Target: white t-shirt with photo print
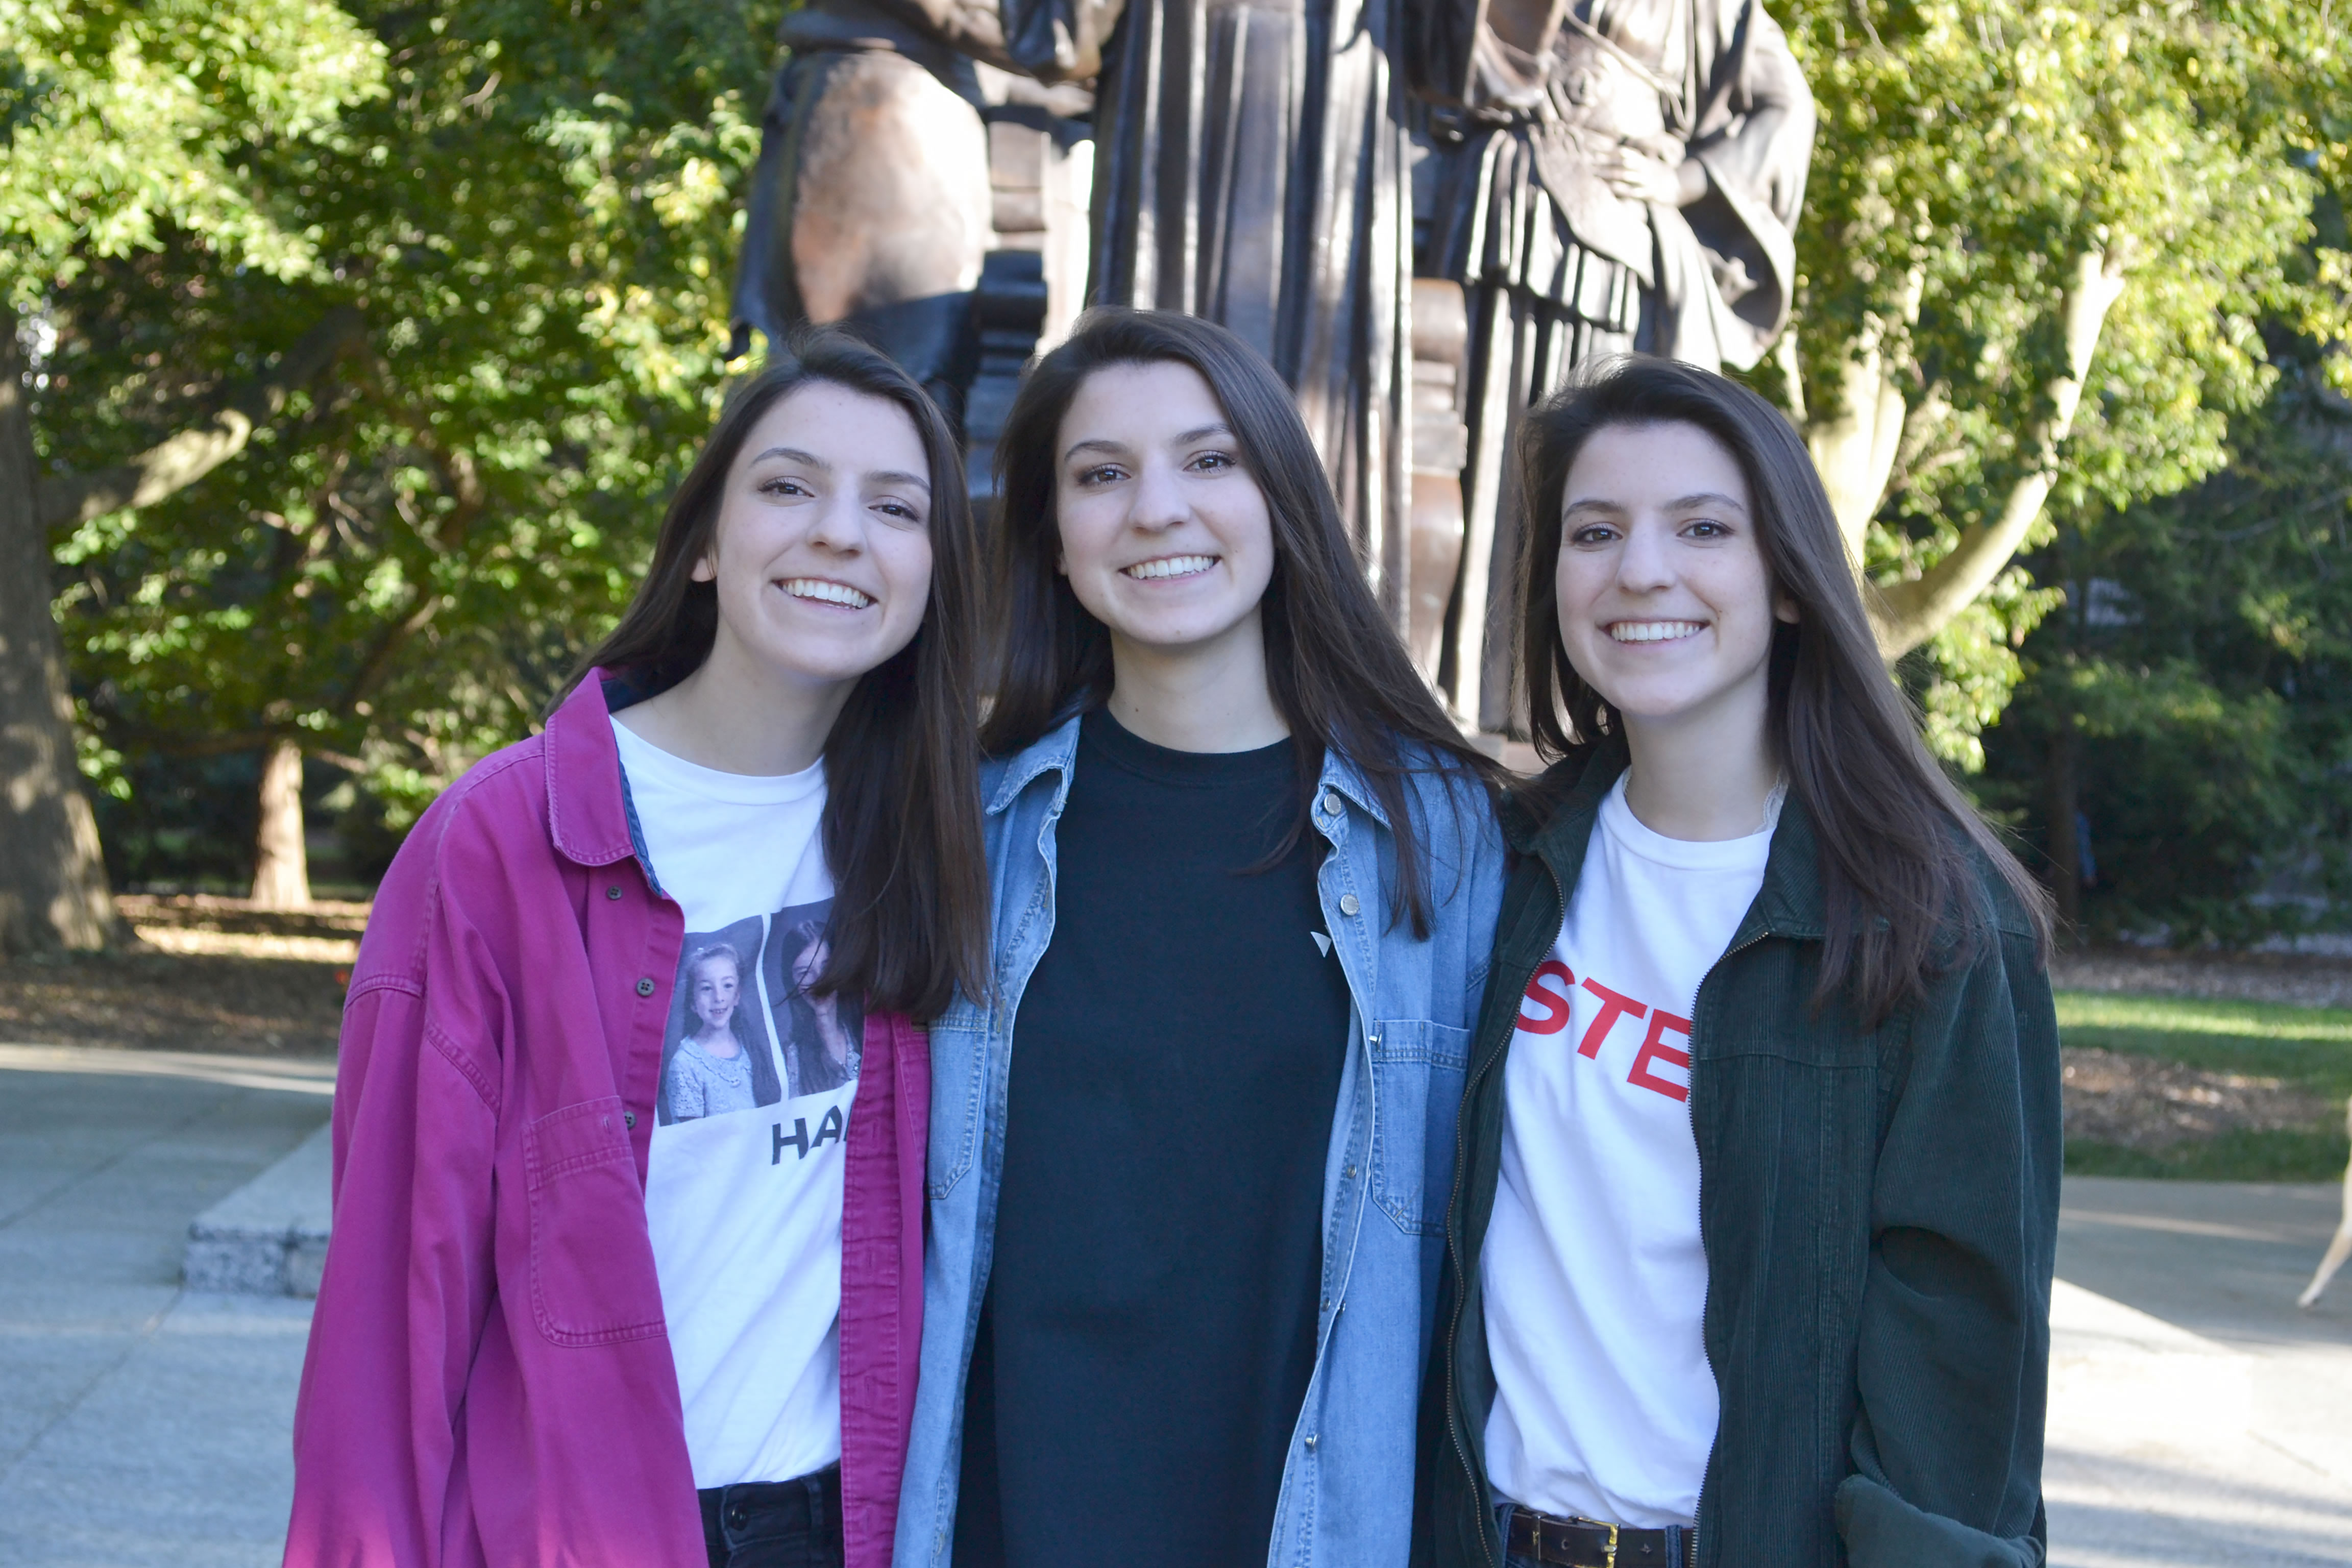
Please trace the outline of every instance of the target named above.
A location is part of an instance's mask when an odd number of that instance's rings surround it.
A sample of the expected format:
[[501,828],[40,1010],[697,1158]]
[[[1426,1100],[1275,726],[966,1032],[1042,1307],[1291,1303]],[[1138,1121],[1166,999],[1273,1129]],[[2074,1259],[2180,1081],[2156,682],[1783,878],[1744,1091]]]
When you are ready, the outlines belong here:
[[1720,843],[1672,840],[1643,826],[1626,803],[1622,775],[1603,803],[1557,944],[1525,992],[1505,1074],[1507,1109],[1498,1189],[1481,1261],[1486,1327],[1497,1392],[1485,1432],[1489,1476],[1498,1496],[1545,1513],[1647,1529],[1692,1524],[1718,1415],[1717,1392],[1701,1339],[1707,1272],[1699,1233],[1699,1164],[1687,1107],[1690,1017],[1698,988],[1749,909],[1763,879],[1780,795],[1758,834]]
[[858,1071],[861,1022],[853,1001],[812,998],[806,985],[824,963],[833,889],[820,842],[825,784],[821,763],[791,776],[746,776],[704,768],[653,746],[615,719],[614,727],[635,816],[656,883],[681,906],[687,933],[665,1036],[661,1087],[647,1175],[647,1215],[697,1488],[789,1479],[821,1469],[840,1458],[838,1339],[845,1137]]

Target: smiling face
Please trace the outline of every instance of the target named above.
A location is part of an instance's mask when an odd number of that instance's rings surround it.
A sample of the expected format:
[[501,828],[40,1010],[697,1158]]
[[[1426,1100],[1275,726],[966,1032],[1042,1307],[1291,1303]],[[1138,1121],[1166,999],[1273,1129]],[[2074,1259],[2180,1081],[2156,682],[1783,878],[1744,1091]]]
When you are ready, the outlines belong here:
[[711,657],[819,685],[843,685],[887,661],[914,639],[928,604],[932,558],[928,525],[931,501],[928,459],[914,423],[897,405],[825,382],[811,382],[784,395],[759,419],[730,469],[710,547],[695,567],[694,579],[716,583],[719,623]]
[[737,963],[727,953],[710,953],[696,961],[693,975],[692,1009],[708,1032],[715,1035],[726,1029],[738,1003],[740,993],[740,976]]
[[1773,621],[1796,621],[1794,605],[1775,596],[1759,544],[1749,489],[1737,459],[1717,439],[1689,423],[1607,426],[1591,434],[1579,452],[1563,486],[1562,536],[1554,578],[1564,649],[1578,672],[1632,725],[1706,721],[1736,711],[1752,720],[1767,704]]
[[1207,382],[1187,364],[1160,362],[1110,366],[1096,372],[1080,386],[1060,425],[1056,496],[1061,547],[1059,563],[1080,604],[1112,631],[1113,638],[1165,653],[1204,648],[1229,637],[1259,636],[1258,607],[1275,568],[1272,522],[1265,494],[1242,462],[1238,441]]

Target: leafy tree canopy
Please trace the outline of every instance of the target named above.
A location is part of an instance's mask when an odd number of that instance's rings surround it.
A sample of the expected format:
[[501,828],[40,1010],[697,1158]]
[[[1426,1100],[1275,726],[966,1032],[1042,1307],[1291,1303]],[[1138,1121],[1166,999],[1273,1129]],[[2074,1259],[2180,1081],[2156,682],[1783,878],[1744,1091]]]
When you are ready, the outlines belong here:
[[[2345,336],[2347,257],[2313,242],[2312,206],[2352,155],[2344,60],[2317,8],[2297,0],[2098,0],[2062,5],[2022,0],[1777,0],[1822,108],[1822,128],[1801,231],[1798,349],[1765,378],[1809,416],[1809,434],[1868,573],[1887,589],[1890,651],[1925,647],[1916,669],[1939,751],[1968,766],[2021,673],[2015,646],[2058,601],[2010,560],[2046,538],[2058,520],[2179,491],[2223,465],[2231,419],[2260,405],[2277,376],[2259,327],[2276,321],[2325,342]],[[2324,374],[2352,387],[2340,359]]]
[[331,137],[258,139],[239,153],[308,246],[308,268],[265,272],[185,226],[158,225],[152,243],[90,258],[45,297],[58,336],[40,415],[46,458],[79,468],[138,447],[335,311],[357,312],[364,339],[233,463],[162,503],[83,521],[58,539],[63,616],[83,703],[86,766],[126,808],[135,803],[125,758],[255,751],[284,737],[365,777],[398,824],[475,756],[527,731],[556,679],[632,592],[665,492],[709,422],[722,379],[737,184],[757,152],[756,115],[776,14],[758,5],[483,3],[352,7],[385,89],[343,112]]

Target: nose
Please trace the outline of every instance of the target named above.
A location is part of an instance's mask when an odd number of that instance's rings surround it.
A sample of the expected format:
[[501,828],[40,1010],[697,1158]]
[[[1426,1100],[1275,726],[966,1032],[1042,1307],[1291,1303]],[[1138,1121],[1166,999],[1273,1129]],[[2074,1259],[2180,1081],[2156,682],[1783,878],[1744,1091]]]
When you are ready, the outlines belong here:
[[1129,521],[1131,525],[1154,531],[1174,526],[1192,514],[1180,478],[1171,465],[1153,458],[1145,460],[1129,492]]
[[1626,593],[1650,593],[1670,587],[1676,579],[1671,557],[1670,528],[1656,520],[1637,519],[1629,525],[1625,542],[1617,557],[1617,586]]
[[866,519],[861,497],[853,490],[841,490],[826,496],[814,511],[807,537],[810,543],[841,554],[855,554],[863,549]]

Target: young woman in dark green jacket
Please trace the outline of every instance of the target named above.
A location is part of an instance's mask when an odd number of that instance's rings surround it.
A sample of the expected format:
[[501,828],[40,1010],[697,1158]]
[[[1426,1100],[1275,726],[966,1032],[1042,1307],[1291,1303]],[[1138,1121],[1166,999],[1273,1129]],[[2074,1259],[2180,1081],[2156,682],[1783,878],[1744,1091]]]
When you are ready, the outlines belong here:
[[1468,1073],[1423,1464],[1424,1545],[1444,1568],[1601,1563],[1753,1568],[2035,1568],[2044,1558],[2040,1476],[2060,1153],[2060,1081],[2044,896],[1937,768],[1884,665],[1829,502],[1796,434],[1765,401],[1718,375],[1664,361],[1623,360],[1530,416],[1523,440],[1520,667],[1537,745],[1554,763],[1518,795],[1509,826],[1517,857]]

